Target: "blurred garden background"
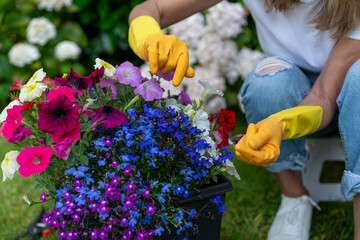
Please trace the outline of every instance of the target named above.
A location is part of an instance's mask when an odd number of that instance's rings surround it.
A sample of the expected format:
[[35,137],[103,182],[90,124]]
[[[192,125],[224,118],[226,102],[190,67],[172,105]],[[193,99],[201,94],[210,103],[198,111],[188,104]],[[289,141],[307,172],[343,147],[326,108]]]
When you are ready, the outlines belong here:
[[[148,72],[148,66],[131,51],[127,43],[128,16],[132,8],[143,0],[132,0],[126,1],[108,0],[0,0],[0,112],[8,105],[10,88],[16,80],[26,83],[36,70],[43,68],[49,78],[60,77],[72,69],[84,77],[94,70],[95,58],[99,57],[115,66],[125,61],[129,61]],[[184,89],[193,99],[202,95],[202,88],[196,85],[198,79],[210,82],[214,86],[224,92],[224,98],[217,97],[206,100],[206,111],[212,114],[222,108],[226,108],[236,111],[237,127],[233,134],[244,133],[246,128],[246,122],[239,105],[238,92],[244,79],[258,62],[265,57],[262,52],[257,40],[255,26],[251,16],[241,0],[236,1],[225,1],[202,13],[197,14],[164,30],[167,33],[174,34],[187,43],[190,53],[190,62],[196,73],[195,79],[185,79],[178,89],[166,83],[162,86],[174,95]],[[266,235],[280,202],[280,191],[273,176],[263,168],[237,162],[236,167],[241,177],[240,181],[228,176],[232,181],[234,190],[227,195],[226,203],[227,207],[223,219],[221,239],[257,240],[266,239]],[[39,211],[39,206],[28,208],[24,203],[23,196],[30,192],[34,199],[42,193],[40,189],[33,191],[32,179],[21,178],[17,172],[14,179],[0,183],[0,240],[12,239],[18,234],[23,233]],[[343,240],[352,239],[353,231],[352,203],[331,202],[333,203],[320,203],[321,211],[314,210],[311,239],[315,240],[338,239]],[[331,169],[323,174],[331,177],[324,180],[330,182],[339,182],[342,175]],[[0,143],[0,160],[9,150],[16,150],[1,138]],[[58,239],[53,235],[48,239]]]

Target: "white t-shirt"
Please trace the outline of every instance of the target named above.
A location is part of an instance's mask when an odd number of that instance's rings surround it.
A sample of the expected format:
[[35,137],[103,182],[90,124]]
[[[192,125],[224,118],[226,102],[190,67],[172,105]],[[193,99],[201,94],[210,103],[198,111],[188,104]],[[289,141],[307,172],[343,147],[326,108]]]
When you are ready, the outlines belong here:
[[[308,23],[312,18],[312,12],[316,0],[302,0],[302,4],[298,5],[294,8],[283,12],[273,10],[267,13],[264,6],[264,0],[244,0],[244,2],[250,10],[251,14],[255,21],[258,38],[261,46],[266,54],[270,56],[278,56],[290,60],[296,65],[307,70],[319,73],[324,66],[334,45],[335,41],[331,37],[332,33],[328,31],[321,32],[316,29],[313,24]],[[360,28],[356,28],[348,37],[360,40]]]

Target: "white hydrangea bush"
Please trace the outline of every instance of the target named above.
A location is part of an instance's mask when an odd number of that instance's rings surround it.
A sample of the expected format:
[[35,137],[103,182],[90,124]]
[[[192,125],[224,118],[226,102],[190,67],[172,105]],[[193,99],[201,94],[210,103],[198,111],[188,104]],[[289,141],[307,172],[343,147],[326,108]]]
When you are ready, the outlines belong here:
[[37,6],[39,10],[45,10],[49,12],[54,11],[60,11],[62,8],[71,6],[73,2],[73,0],[37,0]]
[[39,44],[40,46],[44,46],[48,41],[55,38],[56,34],[56,29],[54,24],[50,22],[47,18],[43,17],[39,17],[37,18],[33,18],[29,23],[26,31],[27,37],[28,42],[32,44]]
[[54,50],[55,52],[55,57],[61,61],[62,61],[70,59],[77,59],[81,53],[81,49],[78,45],[78,44],[72,41],[65,40],[60,42],[55,46]]
[[[54,57],[60,61],[77,59],[81,53],[81,49],[77,43],[63,39],[59,42],[58,38],[56,38],[57,34],[57,28],[54,23],[44,16],[39,16],[37,17],[33,17],[29,22],[26,28],[26,40],[14,44],[10,49],[8,53],[9,62],[14,66],[21,68],[33,63],[42,57],[43,50],[49,47],[54,48],[53,51]],[[58,12],[64,8],[68,8],[73,5],[73,0],[35,0],[34,2],[39,10],[44,10],[50,12]],[[57,40],[49,44],[49,41],[55,39]]]
[[[205,15],[198,13],[182,21],[172,25],[168,29],[171,33],[187,44],[190,57],[189,61],[191,66],[196,65],[195,70],[195,80],[199,79],[209,82],[221,91],[226,91],[226,81],[231,85],[235,84],[240,78],[244,80],[248,74],[252,71],[256,64],[266,56],[260,51],[245,48],[239,49],[234,39],[243,31],[243,27],[247,24],[248,11],[245,10],[240,3],[232,3],[227,1],[223,1],[209,9]],[[214,98],[212,99],[207,99],[205,110],[212,114],[216,113],[216,109],[226,108],[226,101],[222,98]],[[195,83],[194,79],[187,79],[179,86],[185,89],[187,94],[192,98],[197,98],[200,96],[198,88]]]
[[33,45],[26,43],[15,43],[11,48],[8,53],[9,60],[11,64],[17,67],[24,67],[25,65],[33,63],[41,57],[41,55],[37,47]]

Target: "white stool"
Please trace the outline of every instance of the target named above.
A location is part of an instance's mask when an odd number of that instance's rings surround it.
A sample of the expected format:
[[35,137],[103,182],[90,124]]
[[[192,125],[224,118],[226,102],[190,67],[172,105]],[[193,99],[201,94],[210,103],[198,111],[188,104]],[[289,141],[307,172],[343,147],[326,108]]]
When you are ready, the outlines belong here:
[[303,179],[303,183],[310,193],[311,198],[316,202],[339,201],[351,201],[344,197],[340,190],[340,183],[320,183],[320,178],[324,162],[327,161],[345,161],[345,155],[340,138],[333,137],[331,138],[311,138],[307,139],[306,146],[309,155],[309,159],[307,165],[302,174]]

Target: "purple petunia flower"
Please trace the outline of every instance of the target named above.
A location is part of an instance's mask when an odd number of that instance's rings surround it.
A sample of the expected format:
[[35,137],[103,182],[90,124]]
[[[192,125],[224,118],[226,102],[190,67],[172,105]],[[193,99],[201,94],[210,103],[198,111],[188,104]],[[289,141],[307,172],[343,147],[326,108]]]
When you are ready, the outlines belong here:
[[38,126],[40,131],[46,132],[53,137],[53,142],[59,143],[63,141],[66,137],[71,137],[74,141],[80,138],[80,129],[81,125],[79,122],[79,111],[81,107],[79,105],[75,105],[64,95],[60,95],[54,99],[49,102],[43,102],[38,104],[38,116],[39,114]]
[[192,102],[190,97],[183,91],[180,92],[181,99],[184,103],[192,105]]
[[119,82],[124,84],[133,86],[134,87],[138,86],[142,82],[143,78],[141,74],[141,73],[140,69],[136,67],[131,63],[127,61],[118,66],[115,72],[115,76],[118,78]]
[[155,99],[159,99],[162,98],[163,94],[163,91],[160,85],[155,78],[153,78],[139,85],[134,91],[135,94],[141,94],[145,101],[151,101]]
[[169,73],[166,74],[161,72],[162,71],[159,71],[155,74],[161,77],[165,80],[170,81],[172,80],[174,76],[174,72],[173,71]]
[[18,142],[22,142],[26,137],[31,136],[31,135],[33,132],[29,129],[24,126],[25,125],[20,125],[15,129],[14,133],[10,139],[7,141],[10,143]]
[[100,87],[103,88],[110,87],[110,88],[112,92],[112,93],[109,97],[114,100],[116,100],[117,96],[117,88],[115,84],[115,80],[113,79],[105,79],[99,83]]
[[95,70],[93,73],[88,76],[84,77],[80,76],[78,73],[74,72],[72,68],[71,69],[71,70],[66,78],[55,77],[55,83],[59,86],[67,86],[73,88],[74,90],[78,90],[87,89],[94,83],[92,82],[99,82],[100,80],[103,76],[104,72],[104,67]]
[[123,124],[128,122],[129,121],[125,114],[120,111],[117,109],[109,105],[105,105],[95,110],[96,114],[96,116],[91,121],[95,122],[99,120],[103,120],[102,124],[100,125],[104,128],[109,128],[118,127]]

